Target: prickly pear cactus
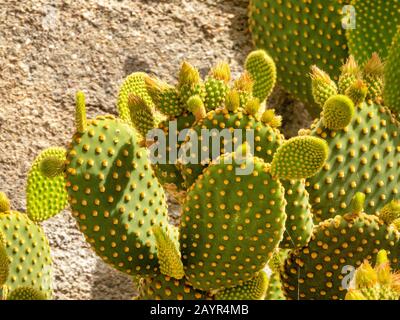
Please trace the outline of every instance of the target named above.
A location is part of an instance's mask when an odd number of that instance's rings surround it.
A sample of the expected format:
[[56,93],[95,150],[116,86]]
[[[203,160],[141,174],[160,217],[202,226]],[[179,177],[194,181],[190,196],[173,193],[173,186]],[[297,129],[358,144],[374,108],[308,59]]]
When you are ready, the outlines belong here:
[[161,226],[166,232],[168,228],[167,211],[164,192],[153,172],[145,149],[139,145],[136,133],[125,121],[109,116],[100,116],[93,120],[86,120],[85,115],[78,107],[76,119],[81,119],[80,123],[85,123],[84,130],[78,130],[73,137],[67,153],[65,164],[65,173],[66,185],[73,214],[76,218],[82,231],[98,255],[106,262],[118,269],[129,274],[153,275],[158,269],[156,244],[152,230],[153,226]]
[[34,161],[28,174],[26,194],[27,194],[27,213],[30,219],[34,221],[43,221],[57,214],[67,206],[67,193],[65,189],[65,182],[63,176],[57,176],[57,167],[55,172],[49,172],[42,174],[40,166],[43,159],[48,158],[50,162],[53,160],[56,162],[65,159],[65,149],[55,147],[57,148],[49,148],[41,152]]
[[125,78],[120,87],[118,95],[117,106],[120,118],[125,121],[131,125],[133,125],[131,121],[131,113],[128,102],[130,95],[134,95],[139,97],[145,101],[149,106],[153,107],[153,102],[147,90],[145,82],[145,78],[146,74],[141,72],[135,72]]
[[0,290],[3,285],[3,296],[5,292],[12,292],[21,287],[29,287],[36,292],[40,291],[43,297],[50,299],[52,295],[52,263],[48,241],[41,227],[31,220],[26,214],[11,210],[9,207],[9,202],[3,193],[0,202],[0,206],[3,210],[0,214],[0,228],[2,236],[0,247]]
[[373,269],[368,260],[364,261],[360,267],[356,271],[354,279],[354,288],[349,289],[345,297],[346,300],[400,300],[400,280],[397,272],[392,272],[386,250],[380,250],[377,255],[376,263]]
[[[234,171],[241,167],[237,154],[233,153],[221,157],[220,161],[207,167],[203,173],[189,190],[186,200],[183,204],[180,241],[185,272],[189,282],[196,288],[202,290],[215,290],[223,287],[227,288],[240,285],[254,277],[255,273],[262,270],[282,238],[286,218],[284,192],[283,188],[279,180],[271,176],[270,167],[261,159],[247,156],[247,168],[254,167],[253,174],[240,176]],[[261,189],[255,188],[261,185],[265,187]]]
[[388,58],[385,65],[385,83],[384,96],[385,104],[391,109],[393,113],[399,117],[400,113],[400,75],[400,39],[400,28],[395,37],[394,41],[389,53]]
[[346,289],[351,279],[345,276],[350,270],[359,267],[364,259],[370,260],[375,258],[380,249],[386,249],[390,255],[390,260],[396,269],[399,265],[399,245],[400,233],[394,225],[383,222],[378,216],[366,214],[363,210],[363,202],[366,196],[358,193],[354,198],[351,208],[345,216],[338,215],[333,218],[325,220],[315,227],[311,240],[307,245],[291,252],[285,262],[284,268],[280,271],[286,296],[290,299],[343,299],[346,294]]
[[[359,99],[361,93],[365,93],[365,88],[375,88],[380,79],[379,74],[376,79],[370,77],[366,80],[360,78],[355,81],[355,87],[350,86],[352,95],[333,95],[324,104],[320,119],[316,120],[307,134],[324,139],[328,144],[331,154],[322,170],[318,174],[307,180],[307,190],[310,196],[310,202],[316,221],[321,221],[347,212],[347,206],[355,194],[360,191],[366,193],[366,207],[378,211],[386,202],[396,198],[399,192],[400,147],[399,123],[388,109],[382,104],[380,96],[375,97],[375,102],[371,100],[352,102],[351,98]],[[370,61],[377,61],[375,56]],[[358,90],[358,94],[353,93]]]
[[212,299],[212,295],[210,293],[195,289],[184,279],[180,280],[175,279],[164,275],[160,274],[154,277],[143,279],[140,288],[139,300],[208,300]]
[[[249,7],[249,24],[255,46],[267,50],[276,62],[278,71],[278,83],[282,85],[292,94],[309,105],[309,109],[317,116],[319,109],[315,105],[312,97],[311,88],[304,79],[304,75],[308,72],[310,67],[315,64],[330,73],[336,81],[340,73],[338,61],[344,63],[349,54],[353,54],[359,63],[364,63],[374,51],[380,54],[381,58],[385,58],[392,39],[400,22],[400,2],[396,0],[381,1],[369,0],[339,0],[327,2],[318,0],[302,1],[251,0]],[[355,22],[355,28],[351,24]]]

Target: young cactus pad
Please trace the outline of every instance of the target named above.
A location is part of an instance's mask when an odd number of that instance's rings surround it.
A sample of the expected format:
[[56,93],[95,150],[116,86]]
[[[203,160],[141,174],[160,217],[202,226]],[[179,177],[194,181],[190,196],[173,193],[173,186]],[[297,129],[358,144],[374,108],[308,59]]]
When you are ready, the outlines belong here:
[[265,296],[268,285],[268,276],[264,271],[260,271],[253,279],[247,281],[242,285],[230,288],[224,289],[218,292],[215,296],[216,300],[262,300]]
[[119,89],[117,105],[118,111],[120,118],[132,125],[130,109],[128,103],[129,95],[133,94],[141,98],[147,105],[151,107],[153,106],[153,102],[147,91],[146,87],[145,78],[148,76],[144,73],[138,72],[132,74],[125,78]]
[[307,136],[300,136],[290,139],[279,148],[274,156],[271,166],[271,171],[272,175],[285,179],[301,179],[310,177],[316,174],[321,169],[328,157],[329,152],[327,143],[323,139]]
[[376,263],[373,269],[368,260],[364,261],[362,265],[356,270],[355,279],[355,286],[348,291],[345,297],[346,300],[400,300],[400,277],[398,272],[392,272],[386,250],[380,250],[377,255]]
[[[27,194],[27,213],[31,220],[36,221],[43,221],[57,214],[67,206],[67,193],[65,189],[65,181],[63,175],[63,168],[66,155],[66,150],[62,148],[52,147],[41,152],[34,161],[28,174],[26,194]],[[50,160],[44,167],[42,163],[44,159]]]

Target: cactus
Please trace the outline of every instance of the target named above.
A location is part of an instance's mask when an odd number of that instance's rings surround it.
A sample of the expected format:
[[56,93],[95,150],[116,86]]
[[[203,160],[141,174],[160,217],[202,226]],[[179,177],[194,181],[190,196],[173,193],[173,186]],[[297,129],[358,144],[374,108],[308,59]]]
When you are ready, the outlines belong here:
[[275,252],[272,258],[269,262],[268,265],[270,269],[271,273],[269,277],[269,282],[267,290],[265,297],[265,300],[286,300],[283,290],[280,274],[280,270],[283,265],[285,260],[287,256],[290,251],[288,250],[284,250],[280,249]]
[[[346,95],[335,95],[329,98],[320,119],[316,120],[307,134],[324,139],[328,144],[331,154],[321,171],[306,182],[314,217],[317,222],[333,217],[337,214],[344,214],[353,196],[359,191],[366,193],[366,205],[377,211],[382,208],[385,203],[396,198],[398,194],[400,159],[400,148],[399,123],[387,108],[381,103],[379,99],[360,102],[360,97],[365,96],[365,85],[369,88],[376,88],[376,82],[369,77],[369,81],[358,79],[346,91],[352,93],[359,92],[349,97],[356,101],[354,106]],[[329,104],[334,112],[327,113]],[[376,61],[376,56],[371,59]]]
[[[136,72],[125,78],[121,85],[119,90],[118,95],[117,107],[120,118],[125,121],[131,125],[133,125],[131,121],[131,112],[128,103],[129,96],[132,95],[138,96],[140,98],[144,101],[151,107],[153,106],[153,102],[151,98],[148,93],[145,81],[146,73]],[[77,129],[78,133],[80,130],[79,121],[76,121]],[[76,115],[80,115],[81,113],[77,111]]]
[[399,91],[400,83],[400,69],[399,65],[400,57],[400,28],[393,41],[393,44],[389,54],[385,65],[384,76],[385,80],[384,97],[385,102],[387,107],[399,117],[400,111],[400,89]]
[[275,64],[271,57],[263,50],[258,50],[250,53],[247,58],[245,64],[245,68],[249,73],[254,83],[253,91],[253,96],[257,98],[262,102],[271,94],[276,83],[277,73]]
[[322,121],[324,126],[329,129],[334,130],[341,130],[347,127],[350,123],[354,115],[354,105],[353,100],[348,97],[344,95],[334,95],[327,100],[323,108],[323,112]]
[[362,203],[364,197],[358,195],[353,198],[352,211],[342,216],[338,215],[333,218],[325,220],[315,227],[311,240],[305,247],[296,249],[290,253],[281,272],[284,289],[288,298],[293,299],[344,299],[346,292],[346,283],[344,278],[346,271],[345,266],[360,266],[364,259],[371,260],[381,248],[387,250],[390,255],[393,265],[398,267],[399,245],[400,234],[396,227],[381,220],[375,215],[369,215],[363,212]]
[[[249,7],[249,24],[255,46],[268,51],[277,64],[278,73],[278,83],[282,85],[293,95],[306,103],[309,110],[316,116],[319,111],[312,97],[311,89],[304,77],[311,65],[316,64],[326,70],[337,80],[340,73],[338,61],[343,63],[348,58],[349,54],[353,54],[357,62],[362,64],[370,57],[372,53],[377,52],[382,59],[386,58],[389,46],[399,24],[400,4],[397,0],[378,1],[370,0],[344,0],[332,1],[328,4],[323,1],[315,0],[309,1],[251,0]],[[352,8],[344,5],[352,5],[357,16],[349,17],[352,13]],[[356,22],[355,30],[348,22],[348,18],[353,19],[349,22]]]
[[357,270],[355,276],[355,287],[348,290],[348,291],[345,297],[346,300],[400,300],[400,278],[398,273],[392,273],[386,250],[380,250],[377,255],[376,263],[373,269],[368,260],[365,260]]
[[206,93],[204,101],[204,104],[208,112],[215,109],[224,103],[226,95],[228,91],[229,87],[228,85],[231,78],[230,69],[229,65],[225,62],[220,62],[211,70],[209,76],[205,82],[205,89]]
[[50,299],[52,295],[52,263],[48,241],[41,227],[31,220],[26,214],[11,210],[9,207],[9,201],[4,193],[0,193],[0,207],[7,210],[0,212],[0,239],[0,289],[4,298],[8,298],[8,291],[12,296],[29,299],[29,295],[17,295],[17,293],[23,291],[22,287],[30,287],[26,290],[38,292],[42,298]]
[[153,226],[161,226],[166,232],[168,228],[167,211],[164,192],[156,178],[147,156],[147,151],[139,145],[139,138],[133,129],[125,122],[110,116],[100,116],[93,120],[87,120],[86,130],[82,132],[76,132],[68,149],[66,160],[64,160],[66,168],[65,173],[66,185],[73,214],[77,220],[88,241],[103,260],[120,270],[132,275],[136,274],[151,275],[158,270],[156,243],[152,230]]
[[211,300],[213,296],[209,293],[194,289],[187,281],[183,280],[178,280],[161,274],[150,278],[144,278],[141,282],[140,289],[140,293],[138,297],[139,300]]
[[[28,174],[26,194],[27,194],[27,214],[31,220],[38,222],[46,220],[57,214],[67,206],[67,193],[65,189],[65,184],[64,177],[61,175],[64,169],[63,164],[59,167],[56,165],[61,162],[59,160],[65,159],[65,149],[61,148],[48,148],[39,154],[34,161]],[[43,159],[52,162],[47,164],[45,168],[40,167]],[[48,167],[48,171],[42,170]]]
[[16,289],[9,293],[8,297],[7,295],[7,300],[46,300],[46,296],[40,291],[32,287],[26,286],[28,287],[20,287]]
[[262,300],[265,296],[268,285],[268,278],[265,272],[261,271],[252,279],[245,281],[243,285],[221,290],[216,294],[216,300]]

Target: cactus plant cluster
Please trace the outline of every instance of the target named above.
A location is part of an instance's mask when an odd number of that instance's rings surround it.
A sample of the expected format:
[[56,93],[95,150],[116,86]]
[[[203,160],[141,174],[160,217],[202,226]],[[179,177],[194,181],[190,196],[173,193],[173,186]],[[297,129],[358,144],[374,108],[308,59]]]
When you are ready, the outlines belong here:
[[[44,240],[37,223],[54,215],[65,207],[66,198],[82,233],[97,255],[114,268],[131,276],[139,286],[139,299],[334,299],[369,297],[392,298],[398,293],[397,278],[388,267],[399,269],[400,233],[400,209],[398,194],[400,156],[399,125],[394,108],[386,107],[383,97],[386,93],[385,69],[377,53],[361,66],[352,55],[341,68],[336,82],[324,71],[315,66],[311,68],[312,95],[322,111],[310,128],[301,130],[296,138],[286,139],[279,129],[282,118],[265,104],[275,85],[278,70],[266,51],[258,50],[248,54],[244,73],[232,82],[229,66],[220,61],[203,80],[198,70],[187,62],[182,63],[176,86],[144,73],[135,73],[127,77],[121,85],[117,103],[119,117],[105,114],[89,120],[86,115],[85,98],[82,92],[76,93],[75,132],[66,149],[52,148],[43,151],[34,162],[28,178],[28,216],[10,211],[7,198],[0,196],[0,220],[6,245],[0,248],[0,277],[13,290],[30,281],[25,269],[35,278],[37,266],[48,260],[44,244],[40,254],[35,251]],[[167,151],[177,148],[180,156],[162,163],[154,163],[150,155],[155,146],[161,147],[159,132],[164,132]],[[35,247],[13,252],[9,244],[21,227],[28,231],[20,235],[35,239]],[[181,205],[180,225],[170,224],[166,194],[174,195]],[[241,133],[241,140],[234,136],[221,136],[216,149],[202,143],[216,138],[212,135],[204,139],[202,132],[219,132]],[[346,286],[346,267],[358,268],[355,290]],[[199,162],[186,161],[187,152],[206,156]],[[169,135],[186,133],[176,146],[170,142]],[[32,297],[31,289],[20,289],[13,296]],[[368,263],[377,257],[378,264],[374,272]],[[171,133],[171,122],[175,123],[177,132]],[[29,242],[25,238],[17,242],[24,246]],[[251,130],[253,137],[246,135]]]
[[318,115],[319,110],[312,97],[312,90],[308,82],[304,80],[304,76],[312,65],[316,64],[331,74],[337,81],[340,74],[340,62],[344,62],[351,53],[359,64],[365,63],[375,51],[382,59],[386,59],[393,38],[400,23],[400,2],[396,0],[342,0],[326,2],[318,0],[302,1],[291,0],[287,1],[277,0],[251,0],[249,7],[249,24],[256,47],[266,49],[277,63],[279,84],[283,85],[289,92],[299,99],[307,103],[308,108],[311,113]]
[[[120,118],[108,115],[86,119],[83,93],[78,92],[75,117],[76,131],[63,158],[50,153],[39,161],[40,174],[57,183],[63,180],[72,212],[88,242],[100,257],[115,268],[132,276],[140,286],[140,299],[264,299],[268,284],[268,278],[264,270],[268,262],[280,246],[291,248],[305,244],[311,236],[313,224],[305,180],[316,174],[326,162],[329,152],[327,143],[322,138],[301,136],[286,140],[279,131],[280,117],[265,107],[265,100],[271,93],[276,80],[275,65],[265,51],[254,51],[247,57],[245,73],[230,85],[230,68],[224,63],[217,64],[203,82],[197,70],[185,61],[182,65],[177,86],[172,86],[159,79],[140,73],[129,76],[122,85],[118,102]],[[242,132],[253,128],[256,142],[243,140],[232,150],[227,149],[228,139],[214,152],[207,150],[208,161],[192,165],[182,162],[163,164],[169,171],[178,173],[166,183],[164,174],[150,162],[147,135],[142,124],[149,124],[148,129],[166,128],[171,120],[178,120],[194,132],[204,129],[225,128]],[[178,227],[169,223],[165,192],[172,183],[180,191],[181,221]],[[180,147],[194,143],[189,139],[185,139]],[[165,119],[159,122],[157,113]],[[239,175],[237,169],[248,173]]]

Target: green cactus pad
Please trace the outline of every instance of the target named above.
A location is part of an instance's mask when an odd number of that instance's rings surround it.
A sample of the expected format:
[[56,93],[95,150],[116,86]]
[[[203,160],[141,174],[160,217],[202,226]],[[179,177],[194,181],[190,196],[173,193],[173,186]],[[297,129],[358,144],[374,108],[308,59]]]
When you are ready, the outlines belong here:
[[285,227],[285,231],[283,239],[280,244],[280,248],[294,248],[303,246],[307,244],[312,234],[314,224],[313,223],[313,216],[311,212],[311,207],[309,203],[309,195],[305,187],[305,182],[300,180],[285,180],[281,182],[285,190],[285,197],[287,204],[285,209],[287,216]]
[[10,202],[8,198],[5,193],[1,192],[0,193],[0,213],[5,212],[10,210]]
[[178,91],[175,87],[171,86],[164,82],[156,78],[145,77],[145,81],[147,90],[155,106],[159,111],[165,115],[170,116],[179,116],[184,112],[185,108],[183,104],[181,103]]
[[371,58],[367,62],[364,67],[363,74],[364,80],[368,88],[367,96],[367,100],[371,100],[380,102],[382,98],[383,94],[384,86],[384,65],[381,58],[375,53],[373,53]]
[[400,22],[400,2],[397,0],[352,0],[351,3],[356,13],[356,28],[348,30],[346,34],[350,53],[356,57],[359,64],[367,61],[374,52],[378,53],[381,58],[387,57],[389,49]]
[[[176,166],[176,161],[173,162],[170,157],[170,153],[168,151],[165,156],[166,163],[157,163],[153,165],[156,175],[160,182],[167,191],[174,196],[178,198],[180,197],[179,194],[184,190],[186,190],[184,179],[180,171]],[[165,143],[167,150],[171,150],[170,147],[170,134],[169,132],[170,128],[169,124],[176,120],[176,124],[177,136],[183,130],[191,127],[195,121],[194,115],[187,112],[176,118],[172,118],[168,120],[161,122],[158,127],[159,129],[163,130],[166,139]],[[178,139],[178,137],[176,137],[177,152],[179,150],[181,143]],[[157,152],[154,152],[155,157],[159,157],[161,155]]]
[[3,286],[7,279],[9,274],[10,261],[9,260],[5,246],[6,245],[5,241],[5,237],[3,233],[1,231],[0,234],[0,288]]
[[309,136],[299,136],[290,139],[283,144],[277,151],[273,159],[271,166],[271,173],[275,176],[285,179],[302,179],[313,176],[321,169],[328,157],[329,152],[327,143],[322,139]]
[[[247,141],[246,134],[246,129],[254,129],[254,155],[265,160],[267,162],[271,162],[276,149],[282,144],[283,138],[279,131],[270,127],[264,123],[258,118],[248,114],[242,109],[234,111],[229,111],[225,108],[215,110],[208,113],[205,118],[195,123],[193,129],[198,139],[197,144],[197,155],[201,155],[205,152],[202,148],[202,135],[201,136],[202,129],[206,129],[210,132],[217,131],[221,136],[220,152],[210,149],[216,139],[210,136],[208,142],[208,156],[211,161],[221,154],[231,151],[234,147],[233,142],[234,135],[232,133],[232,129],[242,129],[242,135],[243,143]],[[183,165],[182,172],[184,178],[187,186],[190,187],[201,173],[207,163],[201,164],[199,160],[198,163],[188,163]],[[190,139],[181,145],[181,150],[186,148],[191,149],[194,143]],[[223,128],[227,134],[225,137],[222,132]],[[212,154],[212,152],[216,152],[216,156]],[[208,141],[203,141],[204,144]]]
[[199,71],[186,61],[182,65],[179,74],[179,79],[178,88],[181,101],[185,107],[189,98],[195,95],[199,95],[202,99],[204,101],[206,94],[204,84],[200,76]]
[[141,97],[131,94],[128,97],[128,107],[130,111],[131,123],[141,136],[141,137],[146,138],[149,131],[157,127],[158,121],[158,117],[152,107],[145,102]]
[[157,250],[157,256],[160,267],[160,272],[165,275],[172,277],[176,279],[182,279],[184,276],[183,266],[177,246],[178,243],[173,241],[168,234],[166,234],[162,228],[158,226],[153,227],[153,232],[156,240]]
[[26,194],[27,194],[27,214],[32,221],[43,221],[52,217],[64,209],[67,205],[67,193],[65,189],[65,182],[63,174],[49,178],[42,173],[41,166],[42,161],[49,158],[64,162],[66,158],[66,151],[64,148],[52,147],[41,152],[34,161],[28,174]]
[[357,214],[352,213],[323,221],[315,229],[313,235],[307,246],[297,249],[290,254],[281,273],[284,288],[287,298],[292,299],[344,299],[346,292],[345,286],[350,282],[351,276],[346,283],[345,277],[349,271],[346,266],[357,268],[365,259],[370,260],[375,257],[378,251],[382,248],[390,252],[391,261],[396,268],[400,265],[398,257],[400,253],[399,241],[400,235],[393,227],[385,224],[375,216],[363,213]]
[[366,205],[378,211],[386,202],[398,197],[400,177],[398,173],[400,169],[400,146],[399,124],[384,107],[374,104],[364,103],[356,108],[351,124],[343,130],[333,131],[326,129],[320,121],[314,126],[311,134],[326,140],[331,151],[329,158],[321,171],[316,175],[307,180],[307,189],[310,195],[310,202],[313,208],[314,218],[319,221],[333,217],[337,214],[344,214],[353,196],[359,191],[366,193]]
[[265,297],[265,300],[286,300],[282,289],[282,285],[279,272],[273,272],[269,278],[269,283]]
[[330,77],[327,73],[320,69],[316,66],[312,66],[311,68],[312,90],[312,95],[315,102],[322,108],[328,99],[332,96],[336,95],[338,91],[337,85]]
[[10,293],[7,298],[7,300],[47,300],[46,296],[40,291],[32,287],[28,286],[23,286],[25,287],[20,287],[10,292]]
[[5,284],[11,291],[21,286],[30,286],[38,290],[42,291],[46,298],[51,298],[52,292],[52,265],[48,241],[42,229],[24,214],[14,211],[10,211],[6,213],[0,213],[0,227],[6,239],[6,251],[10,261],[9,270],[9,275]]
[[385,82],[384,97],[385,103],[398,117],[400,114],[400,53],[400,28],[395,38],[385,65]]
[[208,111],[213,110],[220,106],[224,103],[226,95],[229,89],[228,84],[230,80],[230,69],[228,63],[221,62],[216,65],[210,72],[209,76],[205,82],[205,91],[206,93],[204,101],[205,106]]
[[261,271],[252,279],[245,282],[243,285],[237,286],[219,291],[215,296],[215,300],[262,300],[265,296],[268,285],[268,278],[267,274],[263,271]]
[[353,56],[350,56],[346,63],[342,66],[341,70],[341,74],[338,81],[338,85],[339,93],[341,94],[345,94],[348,88],[360,77],[361,71]]
[[[291,0],[287,1],[279,0],[251,0],[249,8],[250,29],[252,33],[254,42],[257,47],[267,50],[277,65],[278,73],[278,83],[282,85],[298,98],[309,103],[311,109],[314,102],[309,84],[304,78],[313,63],[328,71],[336,78],[339,76],[338,61],[344,62],[347,56],[347,49],[345,33],[341,25],[343,5],[348,4],[348,0],[333,1],[328,4],[322,1],[311,0],[303,1]],[[324,25],[323,29],[318,26]]]
[[368,88],[366,84],[362,80],[358,79],[353,84],[349,86],[345,93],[353,102],[355,106],[358,106],[365,101],[368,93]]
[[348,97],[344,95],[336,95],[329,98],[325,103],[323,109],[323,115],[322,120],[325,127],[332,130],[339,130],[343,129],[351,123],[352,118],[354,114],[354,104],[352,100]]
[[242,163],[243,170],[254,168],[251,174],[243,175],[236,173],[239,166],[237,153],[223,155],[213,164],[206,168],[189,190],[182,208],[181,236],[180,238],[182,257],[186,275],[188,280],[195,288],[207,291],[241,285],[246,281],[252,279],[257,272],[263,269],[274,250],[282,239],[286,217],[285,210],[284,190],[280,182],[271,176],[268,164],[256,157],[246,156],[246,164]]
[[147,77],[146,73],[136,72],[126,77],[120,87],[118,95],[117,106],[118,111],[120,118],[132,125],[131,119],[130,110],[128,106],[128,98],[131,93],[138,96],[144,100],[148,106],[153,106],[153,102],[146,89],[145,77]]
[[147,157],[147,151],[138,145],[138,139],[134,130],[122,120],[116,119],[111,116],[101,116],[94,120],[88,121],[87,128],[84,134],[76,133],[73,138],[67,155],[66,184],[72,211],[78,222],[81,230],[98,255],[106,262],[118,269],[129,274],[151,275],[158,270],[155,239],[151,230],[153,226],[161,226],[167,232],[167,207],[165,201],[165,194],[154,173]]
[[274,88],[276,83],[277,75],[276,66],[272,58],[263,50],[258,50],[250,53],[247,58],[245,64],[245,68],[249,73],[254,83],[253,90],[253,96],[259,99],[260,102],[262,102],[268,98],[272,92]]
[[142,284],[140,290],[139,300],[211,300],[211,295],[205,292],[198,290],[194,289],[188,282],[183,279],[179,280],[163,275],[158,275],[151,278],[146,278],[142,280]]

